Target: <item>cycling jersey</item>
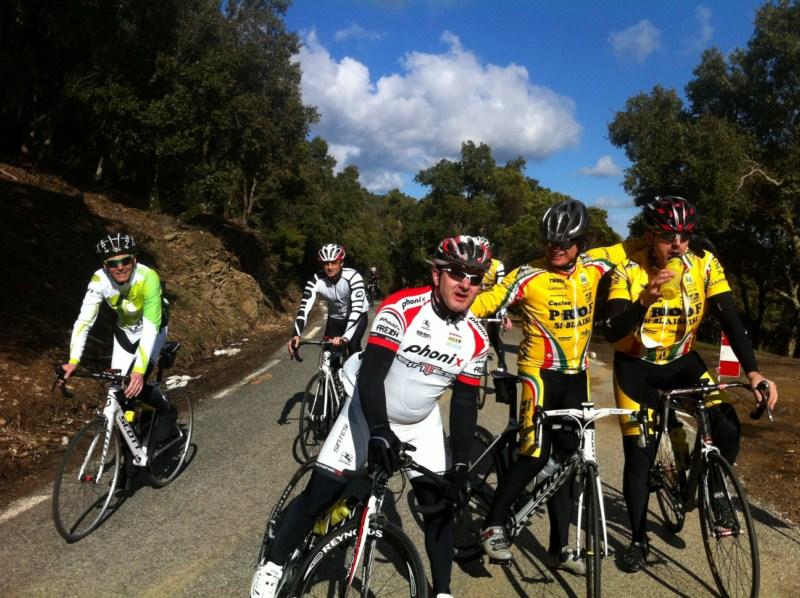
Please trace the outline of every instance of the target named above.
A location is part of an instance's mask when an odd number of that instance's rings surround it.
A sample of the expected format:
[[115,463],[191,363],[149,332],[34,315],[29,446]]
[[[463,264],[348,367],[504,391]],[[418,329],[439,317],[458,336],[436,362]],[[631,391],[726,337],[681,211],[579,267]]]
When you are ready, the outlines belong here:
[[505,275],[505,270],[503,262],[497,259],[492,258],[490,267],[486,272],[481,283],[481,289],[484,290],[502,282]]
[[368,311],[369,307],[363,280],[360,274],[351,268],[345,267],[337,278],[333,280],[327,277],[323,271],[318,272],[306,283],[301,302],[294,325],[294,335],[301,335],[318,293],[327,301],[329,319],[347,321],[346,328],[341,336],[350,341],[356,332],[360,317]]
[[[707,309],[707,299],[731,291],[721,265],[709,251],[702,258],[689,251],[683,257],[684,273],[681,285],[681,294],[670,300],[661,297],[645,311],[643,322],[622,339],[614,343],[615,350],[657,364],[668,363],[692,351],[697,330]],[[613,273],[608,300],[621,299],[636,302],[649,281],[649,272],[655,265],[649,249],[643,249],[619,265]]]
[[643,243],[638,241],[622,243],[607,247],[593,249],[579,255],[573,268],[568,272],[549,270],[544,258],[522,266],[510,272],[501,283],[479,294],[470,310],[478,317],[487,317],[508,306],[521,302],[524,316],[523,331],[524,338],[520,346],[518,365],[530,368],[550,369],[565,372],[576,372],[586,369],[588,344],[592,330],[596,290],[601,277]]
[[[162,324],[162,293],[160,280],[156,271],[142,264],[137,263],[127,283],[120,285],[101,268],[94,273],[91,279],[71,335],[69,363],[78,364],[82,356],[89,330],[96,321],[100,304],[104,301],[117,313],[117,326],[131,342],[138,341],[132,372],[145,374]],[[113,359],[111,367],[117,367],[119,359]],[[115,355],[118,346],[115,339]],[[123,371],[128,368],[120,367]]]

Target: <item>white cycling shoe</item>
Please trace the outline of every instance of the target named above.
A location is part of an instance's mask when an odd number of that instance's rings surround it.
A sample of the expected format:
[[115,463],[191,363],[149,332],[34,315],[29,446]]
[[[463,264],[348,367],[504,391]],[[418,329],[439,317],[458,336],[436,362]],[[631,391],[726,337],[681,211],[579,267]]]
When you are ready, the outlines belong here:
[[284,567],[268,561],[267,563],[258,567],[252,579],[250,593],[250,598],[274,598],[276,594],[279,583],[282,577]]

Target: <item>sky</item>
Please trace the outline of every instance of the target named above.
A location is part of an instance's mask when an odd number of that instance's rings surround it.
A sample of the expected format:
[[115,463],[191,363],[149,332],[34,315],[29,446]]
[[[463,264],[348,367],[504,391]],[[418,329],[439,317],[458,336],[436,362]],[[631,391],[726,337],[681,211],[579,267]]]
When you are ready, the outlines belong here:
[[303,45],[294,59],[301,65],[303,102],[317,107],[321,118],[310,131],[326,140],[339,168],[358,166],[362,185],[378,194],[396,188],[418,199],[430,190],[413,182],[415,174],[443,159],[459,160],[462,142],[487,143],[499,165],[521,156],[526,162],[526,174],[545,187],[607,210],[612,228],[626,237],[627,223],[637,211],[622,187],[624,171],[630,164],[623,152],[608,141],[608,125],[630,97],[651,91],[655,85],[675,89],[682,97],[704,50],[715,46],[726,55],[745,46],[752,35],[754,14],[762,2],[753,0],[708,0],[703,2],[638,0],[516,0],[295,0],[286,13],[286,28],[299,34]]

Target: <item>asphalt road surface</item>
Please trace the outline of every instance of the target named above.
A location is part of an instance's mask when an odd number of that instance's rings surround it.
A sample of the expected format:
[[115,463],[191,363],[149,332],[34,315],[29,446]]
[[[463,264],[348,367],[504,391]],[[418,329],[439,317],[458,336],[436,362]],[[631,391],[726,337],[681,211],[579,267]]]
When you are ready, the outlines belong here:
[[[298,464],[293,452],[299,402],[304,386],[316,367],[316,348],[306,346],[304,363],[289,362],[284,349],[264,357],[264,367],[244,382],[232,379],[228,393],[195,405],[195,435],[191,461],[180,477],[164,489],[139,488],[94,533],[74,544],[66,544],[54,529],[50,512],[51,481],[23,503],[16,503],[0,516],[0,596],[246,596],[266,514]],[[617,569],[614,556],[603,560],[603,591],[609,596],[712,596],[717,594],[705,557],[696,512],[690,514],[680,536],[672,536],[659,523],[655,498],[651,502],[651,562],[647,570],[630,576]],[[506,568],[480,561],[454,567],[453,592],[458,597],[565,596],[584,595],[584,579],[546,569],[541,561],[548,532],[546,515],[535,518],[514,545],[515,566]],[[798,531],[756,504],[752,505],[761,556],[761,596],[800,596],[800,584],[796,571],[800,542]],[[610,547],[619,554],[630,541],[621,491],[621,442],[617,422],[606,420],[598,426],[598,446],[605,497]],[[610,372],[606,364],[595,362],[592,367],[593,397],[600,406],[611,406]],[[506,407],[489,402],[479,415],[479,424],[498,433],[506,424]],[[424,556],[421,533],[408,512],[406,496],[395,498],[404,526]],[[510,348],[520,340],[516,329],[504,337]],[[447,420],[448,399],[441,402]]]

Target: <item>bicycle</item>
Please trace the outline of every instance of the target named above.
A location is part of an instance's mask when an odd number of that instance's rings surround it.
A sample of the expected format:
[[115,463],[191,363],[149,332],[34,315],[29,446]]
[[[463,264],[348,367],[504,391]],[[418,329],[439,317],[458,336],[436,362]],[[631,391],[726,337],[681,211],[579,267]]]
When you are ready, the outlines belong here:
[[[489,364],[494,358],[494,354],[491,349],[491,344],[490,349],[487,355],[486,366],[480,381],[478,400],[478,408],[482,409],[485,404],[486,396],[495,392],[494,388],[489,386],[492,379]],[[502,324],[504,317],[493,317],[491,318],[481,318],[479,321],[485,326],[492,323]],[[500,329],[502,335],[503,328],[501,324]]]
[[379,290],[378,282],[374,280],[370,280],[367,286],[367,293],[370,306],[373,306],[377,300],[378,296]]
[[332,345],[330,338],[326,337],[320,340],[301,340],[292,357],[299,362],[303,361],[299,353],[299,347],[303,345],[315,345],[321,347],[317,372],[311,378],[306,386],[300,408],[299,429],[299,445],[302,456],[307,460],[313,460],[318,454],[346,398],[341,378],[341,363],[337,368],[334,364],[334,356],[341,360],[343,348],[337,348]]
[[[193,416],[191,401],[186,393],[168,393],[165,397],[177,410],[176,426],[170,437],[161,442],[154,434],[160,414],[148,406],[135,399],[125,398],[123,388],[129,380],[117,370],[94,371],[76,370],[72,377],[91,378],[108,385],[104,407],[97,410],[97,417],[82,427],[69,443],[58,470],[53,489],[52,502],[52,516],[57,531],[68,542],[75,542],[95,530],[105,519],[120,480],[124,455],[132,467],[144,469],[154,487],[165,487],[178,475],[186,458],[192,434]],[[159,386],[164,371],[171,366],[180,347],[179,343],[167,342],[159,355],[157,380],[154,385],[148,384],[152,392],[160,392]],[[68,398],[74,396],[61,384],[61,393]],[[63,375],[60,365],[56,370],[56,384]]]
[[[644,447],[647,436],[647,409],[595,408],[593,402],[585,402],[580,409],[561,409],[537,410],[534,419],[537,443],[540,448],[542,426],[570,422],[574,427],[580,443],[578,449],[560,461],[554,458],[540,475],[530,484],[516,501],[504,526],[509,543],[526,527],[531,517],[566,483],[575,478],[579,490],[577,498],[578,510],[574,553],[584,559],[586,566],[586,589],[588,597],[600,596],[602,558],[608,555],[607,529],[602,488],[595,448],[595,422],[607,416],[631,415],[639,424],[639,444]],[[518,376],[494,373],[497,402],[508,404],[509,422],[506,428],[494,438],[485,430],[480,428],[476,431],[475,440],[478,455],[470,465],[469,509],[456,513],[456,559],[463,560],[475,559],[482,551],[480,542],[483,523],[493,501],[497,483],[510,470],[515,458],[518,433],[525,433],[531,428],[521,429],[518,420],[516,385],[520,380]]]
[[[387,594],[427,598],[428,588],[423,566],[418,551],[401,527],[389,521],[382,510],[390,476],[384,472],[378,472],[371,477],[371,489],[358,517],[336,528],[316,543],[296,574],[290,596],[382,596]],[[407,453],[414,450],[413,446],[403,443],[400,457],[402,470],[413,470],[423,474],[445,491],[450,483],[443,477],[414,462]],[[445,499],[436,505],[416,507],[421,513],[430,514],[438,512],[453,503]],[[352,474],[355,479],[365,474]]]
[[[700,385],[659,393],[655,446],[656,458],[650,472],[651,491],[655,492],[665,526],[676,535],[684,526],[686,513],[699,508],[700,527],[708,563],[718,589],[723,596],[758,596],[760,580],[760,565],[756,534],[746,496],[736,473],[714,444],[705,401],[711,393],[734,388],[752,389],[751,385],[739,382]],[[676,428],[675,412],[691,416],[697,424],[694,448],[687,463],[676,454],[669,433]],[[767,406],[768,385],[757,387],[763,399],[751,417],[757,420],[766,409],[771,421],[772,415]]]

